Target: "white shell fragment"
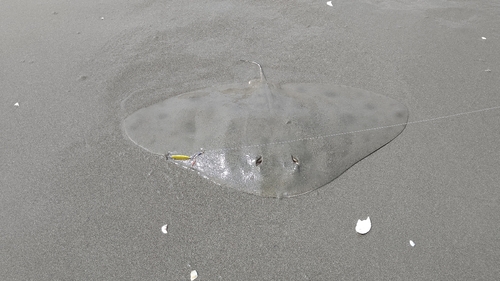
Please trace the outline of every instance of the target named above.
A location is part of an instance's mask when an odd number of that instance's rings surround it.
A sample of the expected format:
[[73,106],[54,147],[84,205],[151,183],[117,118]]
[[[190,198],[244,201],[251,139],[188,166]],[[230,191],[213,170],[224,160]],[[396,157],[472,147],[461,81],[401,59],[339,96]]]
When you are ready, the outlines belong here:
[[14,105],[14,106],[19,107],[19,103],[17,101]]
[[486,37],[482,37],[483,40],[486,40]]
[[409,240],[409,242],[412,248],[413,246],[414,248],[415,244],[412,240]]
[[329,1],[326,3],[327,5],[332,7],[333,6],[332,1]]
[[365,234],[369,232],[371,228],[371,221],[369,217],[368,216],[366,220],[358,220],[357,224],[355,228],[356,232],[357,232],[360,234]]
[[168,224],[165,224],[165,225],[161,227],[161,231],[165,234],[169,233],[167,231]]
[[102,20],[104,20],[104,17],[99,18]]
[[196,270],[192,270],[190,275],[190,279],[191,281],[195,280],[198,276],[197,272]]

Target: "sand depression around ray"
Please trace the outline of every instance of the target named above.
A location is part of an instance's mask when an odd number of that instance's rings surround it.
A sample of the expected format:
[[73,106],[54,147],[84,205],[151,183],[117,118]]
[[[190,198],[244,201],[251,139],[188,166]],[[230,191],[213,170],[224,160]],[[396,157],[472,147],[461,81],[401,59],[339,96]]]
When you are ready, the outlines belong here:
[[[392,140],[402,132],[408,119],[408,110],[404,105],[390,98],[364,90],[339,85],[302,83],[277,85],[268,82],[259,64],[252,62],[260,67],[260,79],[238,84],[215,86],[181,94],[135,112],[124,120],[123,127],[128,137],[137,145],[155,154],[167,155],[168,160],[193,170],[221,185],[263,197],[291,197],[312,191],[332,181],[353,165]],[[321,137],[329,134],[335,134],[330,137]]]

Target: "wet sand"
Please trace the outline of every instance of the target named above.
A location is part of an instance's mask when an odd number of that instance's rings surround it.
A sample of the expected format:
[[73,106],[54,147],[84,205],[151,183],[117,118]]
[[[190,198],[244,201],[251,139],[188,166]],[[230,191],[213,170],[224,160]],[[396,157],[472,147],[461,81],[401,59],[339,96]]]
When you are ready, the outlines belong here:
[[[357,280],[361,279],[446,280],[494,280],[499,274],[500,246],[498,216],[500,212],[500,109],[411,124],[394,141],[358,163],[333,182],[309,194],[295,198],[278,200],[248,195],[207,181],[135,146],[121,131],[121,121],[134,111],[180,93],[210,86],[250,80],[257,75],[252,67],[237,62],[242,58],[261,62],[269,80],[286,83],[305,82],[334,83],[361,88],[397,99],[409,108],[411,123],[500,105],[499,89],[500,7],[495,1],[332,1],[332,8],[323,1],[267,2],[237,1],[177,3],[154,1],[87,1],[81,3],[53,0],[37,5],[25,0],[0,4],[1,125],[0,244],[0,280],[189,280],[190,271],[197,270],[199,280]],[[363,237],[355,232],[356,221],[371,216],[372,230]],[[167,235],[160,229],[168,223]]]

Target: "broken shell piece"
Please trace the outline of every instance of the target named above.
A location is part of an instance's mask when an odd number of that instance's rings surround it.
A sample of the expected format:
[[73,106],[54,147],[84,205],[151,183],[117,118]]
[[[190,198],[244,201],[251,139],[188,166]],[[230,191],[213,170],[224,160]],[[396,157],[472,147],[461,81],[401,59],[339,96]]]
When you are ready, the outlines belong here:
[[355,228],[356,232],[357,232],[360,234],[365,234],[369,232],[371,228],[371,221],[369,217],[368,216],[366,220],[358,220],[357,224]]
[[191,281],[195,280],[198,276],[197,272],[196,270],[192,270],[190,275],[190,279]]
[[326,4],[329,6],[333,6],[332,3],[332,1],[328,1]]
[[412,240],[409,240],[409,242],[412,248],[413,246],[414,248],[415,244]]
[[486,69],[485,72],[491,72],[491,69]]
[[165,224],[165,225],[161,227],[161,231],[165,234],[169,233],[167,231],[168,224]]
[[486,37],[482,37],[483,40],[486,40]]
[[14,105],[14,106],[19,107],[19,103],[17,101]]

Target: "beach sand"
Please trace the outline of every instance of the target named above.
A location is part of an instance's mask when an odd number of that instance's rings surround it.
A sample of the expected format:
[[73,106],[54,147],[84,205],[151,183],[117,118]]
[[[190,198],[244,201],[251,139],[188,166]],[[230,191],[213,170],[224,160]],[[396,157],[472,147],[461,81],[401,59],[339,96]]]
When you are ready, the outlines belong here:
[[[81,1],[50,0],[40,4],[25,0],[0,2],[0,108],[0,182],[0,280],[189,280],[191,270],[197,270],[198,280],[495,280],[500,274],[499,214],[500,210],[500,108],[435,120],[430,119],[500,106],[500,32],[500,7],[495,0],[448,1],[440,0],[332,1],[331,7],[324,1]],[[395,140],[353,166],[333,182],[309,194],[289,199],[261,198],[216,185],[134,145],[122,132],[121,121],[136,110],[181,93],[205,87],[249,80],[258,75],[253,67],[237,63],[241,58],[261,62],[270,81],[286,83],[307,82],[340,84],[369,90],[398,100],[409,108],[411,122]],[[371,231],[363,236],[355,232],[356,221],[368,217],[372,220]],[[167,234],[160,229],[168,223]]]

